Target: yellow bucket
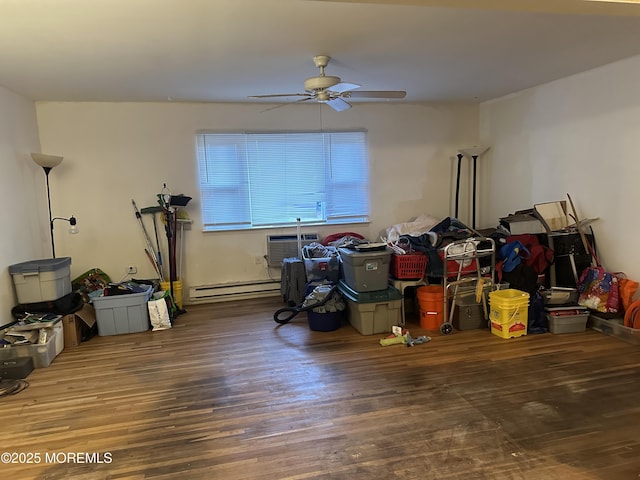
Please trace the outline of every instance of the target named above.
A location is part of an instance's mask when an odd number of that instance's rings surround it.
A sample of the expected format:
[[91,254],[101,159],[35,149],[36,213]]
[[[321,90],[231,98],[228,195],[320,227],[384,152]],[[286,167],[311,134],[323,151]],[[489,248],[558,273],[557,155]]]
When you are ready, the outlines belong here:
[[491,333],[502,338],[509,338],[522,336],[527,334],[528,316],[529,294],[525,292],[515,289],[506,289],[489,292]]
[[[178,307],[182,310],[183,295],[182,280],[175,280],[173,283],[173,300]],[[171,291],[170,282],[166,281],[160,283],[160,287],[162,291]]]

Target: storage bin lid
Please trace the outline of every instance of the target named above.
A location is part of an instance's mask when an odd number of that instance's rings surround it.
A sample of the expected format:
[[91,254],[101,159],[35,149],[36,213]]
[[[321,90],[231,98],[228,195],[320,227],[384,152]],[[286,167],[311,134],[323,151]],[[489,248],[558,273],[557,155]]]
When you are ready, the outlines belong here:
[[393,251],[387,247],[381,250],[363,251],[353,250],[348,248],[340,247],[338,250],[340,255],[344,260],[345,258],[353,261],[354,259],[359,260],[364,260],[378,258],[386,258],[390,259]]
[[403,299],[402,293],[394,287],[390,286],[385,290],[362,292],[357,292],[350,287],[341,279],[338,284],[338,289],[346,298],[358,303],[366,303],[385,302]]
[[136,305],[145,303],[150,299],[154,289],[153,285],[149,285],[147,290],[137,293],[130,293],[106,296],[98,296],[91,299],[92,303],[95,309],[120,307]]
[[11,265],[9,269],[10,274],[33,274],[43,272],[55,271],[67,267],[71,264],[71,257],[62,257],[58,258],[33,260]]

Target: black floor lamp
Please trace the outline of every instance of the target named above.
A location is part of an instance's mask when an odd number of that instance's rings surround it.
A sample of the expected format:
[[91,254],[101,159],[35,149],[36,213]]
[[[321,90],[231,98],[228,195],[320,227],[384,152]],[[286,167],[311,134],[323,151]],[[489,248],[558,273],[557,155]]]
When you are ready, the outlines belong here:
[[[477,195],[477,161],[480,156],[486,152],[490,148],[487,146],[475,146],[459,150],[458,157],[458,169],[460,169],[460,160],[464,154],[468,156],[473,160],[472,194],[472,229],[476,228]],[[457,208],[456,213],[457,215]]]
[[79,232],[76,219],[73,215],[69,218],[59,217],[52,217],[49,181],[49,174],[51,170],[62,162],[63,157],[38,153],[31,153],[31,157],[35,163],[42,167],[45,173],[47,193],[49,220],[52,253],[52,257],[56,258],[55,252],[54,231],[54,220],[63,220],[70,223],[69,233],[76,234]]

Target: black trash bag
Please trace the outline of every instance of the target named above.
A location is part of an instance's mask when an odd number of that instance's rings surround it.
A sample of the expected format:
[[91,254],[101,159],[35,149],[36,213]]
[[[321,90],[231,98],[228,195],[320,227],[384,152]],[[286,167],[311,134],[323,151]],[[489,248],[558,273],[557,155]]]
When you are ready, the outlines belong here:
[[501,281],[508,282],[511,288],[523,291],[530,294],[531,297],[538,291],[538,275],[534,269],[522,263],[520,263],[509,272],[503,271]]
[[81,294],[77,292],[72,292],[56,300],[43,302],[20,304],[16,306],[12,309],[12,315],[16,320],[20,320],[28,313],[54,313],[58,315],[66,315],[74,313],[82,309],[84,302]]

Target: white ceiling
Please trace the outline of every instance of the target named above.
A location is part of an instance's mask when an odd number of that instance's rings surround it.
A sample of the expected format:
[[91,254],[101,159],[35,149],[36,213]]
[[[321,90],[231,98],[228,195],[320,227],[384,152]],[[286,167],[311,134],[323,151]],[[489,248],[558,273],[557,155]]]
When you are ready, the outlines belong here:
[[318,74],[311,57],[321,53],[333,57],[325,72],[369,90],[407,90],[406,102],[483,101],[640,54],[640,5],[635,2],[609,3],[575,0],[322,1],[311,0],[0,0],[0,85],[33,100],[72,101],[167,101],[246,102],[254,94],[303,92],[304,79]]

